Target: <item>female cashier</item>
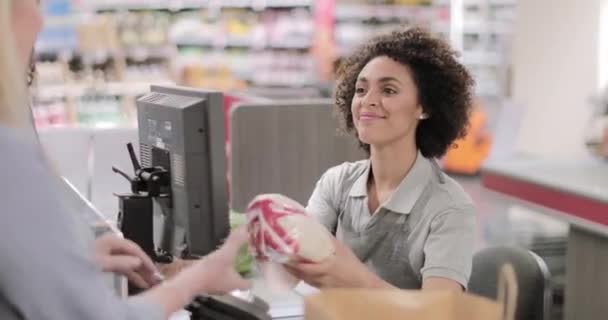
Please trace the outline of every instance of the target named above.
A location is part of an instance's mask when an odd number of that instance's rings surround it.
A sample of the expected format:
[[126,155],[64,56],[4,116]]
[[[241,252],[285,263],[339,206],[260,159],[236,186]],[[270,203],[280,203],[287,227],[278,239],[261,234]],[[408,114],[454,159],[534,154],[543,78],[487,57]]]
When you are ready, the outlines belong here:
[[445,154],[456,139],[464,135],[469,117],[473,81],[469,73],[457,60],[455,52],[443,41],[419,29],[409,29],[378,37],[370,41],[344,61],[339,71],[335,103],[346,130],[353,133],[369,156],[367,160],[339,165],[328,170],[319,180],[306,209],[336,236],[336,255],[320,263],[301,263],[290,266],[290,272],[315,287],[382,288],[462,290],[466,288],[471,269],[475,227],[474,207],[471,200],[459,185],[440,170],[435,160]]

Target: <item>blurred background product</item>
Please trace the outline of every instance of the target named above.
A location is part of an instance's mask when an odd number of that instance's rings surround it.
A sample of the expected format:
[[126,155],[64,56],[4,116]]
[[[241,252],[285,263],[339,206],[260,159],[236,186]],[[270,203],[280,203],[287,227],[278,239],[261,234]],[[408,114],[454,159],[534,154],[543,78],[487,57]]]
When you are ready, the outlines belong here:
[[[510,29],[514,13],[515,1],[477,0],[454,1],[444,0],[355,1],[351,0],[233,0],[229,1],[207,0],[49,0],[43,2],[47,23],[37,45],[36,54],[38,73],[33,92],[37,125],[42,126],[66,126],[121,127],[134,125],[134,99],[145,92],[150,84],[175,84],[213,89],[234,93],[248,93],[271,98],[327,97],[333,93],[333,62],[348,54],[370,37],[401,27],[422,26],[450,41],[462,55],[461,59],[475,75],[477,82],[477,93],[486,108],[499,108],[508,92]],[[497,112],[490,110],[488,114],[490,118]]]
[[483,163],[489,155],[492,144],[492,136],[488,127],[488,123],[487,116],[481,104],[477,101],[471,114],[470,122],[466,136],[456,141],[454,147],[448,150],[442,161],[444,170],[451,173],[471,175],[479,173]]
[[608,160],[608,87],[597,98],[593,99],[593,103],[594,111],[586,131],[586,145],[592,155]]

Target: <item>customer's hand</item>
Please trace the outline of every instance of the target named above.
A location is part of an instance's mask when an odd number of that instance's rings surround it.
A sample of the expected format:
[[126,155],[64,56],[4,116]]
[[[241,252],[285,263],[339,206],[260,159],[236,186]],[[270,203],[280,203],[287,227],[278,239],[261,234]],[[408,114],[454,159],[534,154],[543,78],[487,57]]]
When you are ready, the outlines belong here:
[[95,243],[95,258],[97,263],[104,272],[112,272],[126,276],[131,282],[141,288],[146,289],[160,282],[159,274],[153,262],[138,245],[131,241],[112,234],[107,234],[97,239]]
[[177,276],[174,279],[181,288],[183,286],[191,288],[193,294],[222,294],[239,289],[243,290],[250,287],[250,282],[241,277],[235,268],[235,262],[239,249],[248,242],[248,236],[245,228],[239,228],[231,233],[225,242],[222,247],[186,268]]
[[246,230],[242,228],[232,232],[222,247],[202,259],[192,263],[172,278],[165,281],[161,284],[143,293],[143,298],[148,299],[160,305],[165,312],[166,319],[177,310],[192,302],[195,297],[202,294],[225,294],[237,289],[246,289],[250,287],[250,283],[239,275],[236,271],[235,266],[235,262],[239,249],[248,242],[248,238]]
[[165,263],[157,264],[158,269],[165,279],[172,279],[180,273],[185,269],[197,262],[197,260],[193,260],[181,259],[174,256],[171,263]]

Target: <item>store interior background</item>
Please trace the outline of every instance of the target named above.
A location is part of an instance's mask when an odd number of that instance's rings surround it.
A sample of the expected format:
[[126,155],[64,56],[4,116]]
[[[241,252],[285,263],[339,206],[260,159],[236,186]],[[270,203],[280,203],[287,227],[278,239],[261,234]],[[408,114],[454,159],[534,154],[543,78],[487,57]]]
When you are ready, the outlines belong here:
[[[46,27],[37,45],[36,54],[38,77],[32,89],[34,117],[44,144],[60,171],[110,220],[116,220],[117,201],[113,194],[128,191],[128,184],[110,171],[112,165],[130,168],[124,144],[137,139],[135,98],[149,91],[150,84],[173,84],[219,90],[237,96],[252,96],[276,99],[304,99],[331,97],[335,59],[346,55],[372,35],[386,32],[400,26],[422,26],[444,37],[460,52],[462,61],[475,75],[478,104],[487,116],[486,128],[492,135],[492,150],[486,162],[499,161],[515,154],[574,163],[578,161],[604,161],[587,144],[608,127],[605,90],[608,80],[608,0],[421,0],[365,1],[317,0],[163,0],[45,0]],[[479,174],[457,176],[475,201],[480,219],[480,246],[499,244],[517,244],[532,248],[549,263],[557,290],[554,298],[558,307],[563,297],[565,240],[569,225],[546,214],[545,208],[501,196],[482,187]],[[560,310],[555,308],[557,320]]]

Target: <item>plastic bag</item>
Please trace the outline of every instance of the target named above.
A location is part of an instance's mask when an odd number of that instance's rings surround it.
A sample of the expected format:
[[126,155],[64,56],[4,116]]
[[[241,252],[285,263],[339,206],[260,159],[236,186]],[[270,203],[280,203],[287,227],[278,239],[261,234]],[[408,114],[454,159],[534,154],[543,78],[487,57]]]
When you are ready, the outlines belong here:
[[268,284],[275,289],[293,288],[297,284],[298,280],[286,271],[281,265],[292,261],[319,262],[332,255],[335,251],[331,235],[327,229],[307,213],[304,207],[294,200],[279,194],[267,194],[256,197],[249,205],[246,212],[251,245],[253,253]]

